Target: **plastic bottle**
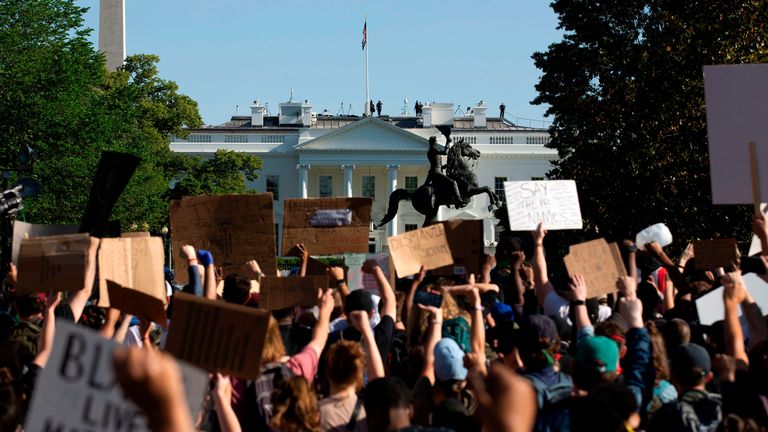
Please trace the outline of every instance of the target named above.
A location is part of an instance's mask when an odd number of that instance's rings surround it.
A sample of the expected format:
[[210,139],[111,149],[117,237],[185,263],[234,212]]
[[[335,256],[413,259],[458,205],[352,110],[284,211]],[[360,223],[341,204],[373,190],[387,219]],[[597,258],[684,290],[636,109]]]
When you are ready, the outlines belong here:
[[668,227],[663,223],[658,223],[641,230],[636,236],[635,242],[638,249],[644,249],[645,244],[655,241],[662,247],[666,246],[672,243],[673,239],[672,235]]

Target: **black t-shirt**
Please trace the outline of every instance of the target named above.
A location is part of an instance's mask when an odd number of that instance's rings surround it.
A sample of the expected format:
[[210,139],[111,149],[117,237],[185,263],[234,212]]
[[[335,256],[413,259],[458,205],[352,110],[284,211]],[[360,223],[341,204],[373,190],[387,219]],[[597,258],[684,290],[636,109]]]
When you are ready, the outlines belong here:
[[68,303],[61,303],[54,309],[54,314],[56,318],[64,319],[73,322],[75,322],[74,318],[74,314],[71,307]]
[[[389,315],[383,315],[379,323],[373,328],[374,337],[382,359],[385,363],[392,346],[393,337],[395,326],[394,320]],[[329,346],[339,340],[361,341],[362,335],[354,328],[350,326],[343,330],[330,333],[327,346]]]

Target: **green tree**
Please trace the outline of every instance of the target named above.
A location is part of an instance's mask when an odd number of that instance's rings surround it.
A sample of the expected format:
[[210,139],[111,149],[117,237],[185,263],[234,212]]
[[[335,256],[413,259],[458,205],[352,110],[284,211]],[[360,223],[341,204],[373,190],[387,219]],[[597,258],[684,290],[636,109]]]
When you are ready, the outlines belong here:
[[578,0],[556,0],[551,5],[559,18],[559,29],[564,31],[564,39],[533,55],[536,66],[544,72],[536,88],[539,94],[532,103],[549,105],[547,114],[554,117],[549,146],[558,150],[560,158],[547,176],[552,179],[573,179],[577,182],[585,228],[583,232],[563,231],[552,236],[561,240],[561,245],[599,236],[616,239],[629,237],[646,226],[661,221],[669,226],[681,248],[690,239],[720,236],[744,239],[748,232],[750,212],[749,206],[716,206],[711,203],[702,67],[708,64],[765,62],[768,58],[768,33],[764,30],[768,17],[768,2],[715,0],[684,2],[669,0],[631,0],[619,2],[601,2]]
[[257,171],[263,166],[260,158],[241,152],[226,150],[217,150],[214,156],[208,159],[200,157],[190,157],[187,161],[187,165],[181,173],[176,183],[170,192],[171,198],[176,199],[184,196],[206,194],[241,193],[248,193],[246,181],[254,181],[257,177]]

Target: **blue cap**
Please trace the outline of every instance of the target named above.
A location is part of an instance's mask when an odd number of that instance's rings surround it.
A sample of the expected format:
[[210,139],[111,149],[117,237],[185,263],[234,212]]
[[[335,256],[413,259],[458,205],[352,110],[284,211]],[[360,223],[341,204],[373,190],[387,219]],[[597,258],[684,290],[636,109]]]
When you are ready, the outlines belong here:
[[498,301],[493,304],[491,310],[491,314],[495,321],[499,322],[502,321],[514,321],[514,311],[510,305]]
[[437,381],[447,381],[456,380],[461,381],[466,379],[468,371],[463,365],[463,361],[465,353],[453,339],[449,338],[442,338],[436,345],[434,351],[435,361],[434,368]]

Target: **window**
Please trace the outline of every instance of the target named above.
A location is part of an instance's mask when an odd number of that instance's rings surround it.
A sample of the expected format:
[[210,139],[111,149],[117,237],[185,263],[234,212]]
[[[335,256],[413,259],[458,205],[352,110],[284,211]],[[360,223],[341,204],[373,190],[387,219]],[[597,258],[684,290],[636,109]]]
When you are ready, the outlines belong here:
[[248,141],[248,136],[244,134],[225,134],[224,137],[224,142],[227,143],[247,143]]
[[371,253],[376,253],[377,246],[376,239],[375,237],[369,237],[368,246],[368,252]]
[[405,224],[404,226],[405,232],[413,231],[419,228],[417,224]]
[[551,141],[550,137],[544,136],[528,136],[530,137],[526,137],[526,144],[534,144],[543,145],[547,144]]
[[490,144],[513,144],[515,139],[511,136],[491,136],[490,139]]
[[362,176],[362,196],[365,197],[375,198],[375,176]]
[[266,135],[261,135],[261,142],[264,143],[282,143],[283,141],[284,136],[283,135],[279,135],[265,134]]
[[506,202],[505,195],[504,182],[507,181],[507,177],[494,177],[494,191],[498,197],[501,202]]
[[452,137],[452,139],[455,144],[462,140],[466,143],[472,145],[476,144],[477,142],[477,137],[475,136],[456,136]]
[[188,137],[188,142],[211,142],[211,135],[209,134],[190,134]]
[[319,197],[333,197],[333,192],[332,187],[333,177],[328,175],[319,175]]
[[405,176],[405,188],[409,193],[413,193],[417,188],[418,190],[418,177],[416,176]]
[[273,193],[273,200],[279,200],[279,176],[275,175],[266,175],[266,191]]

